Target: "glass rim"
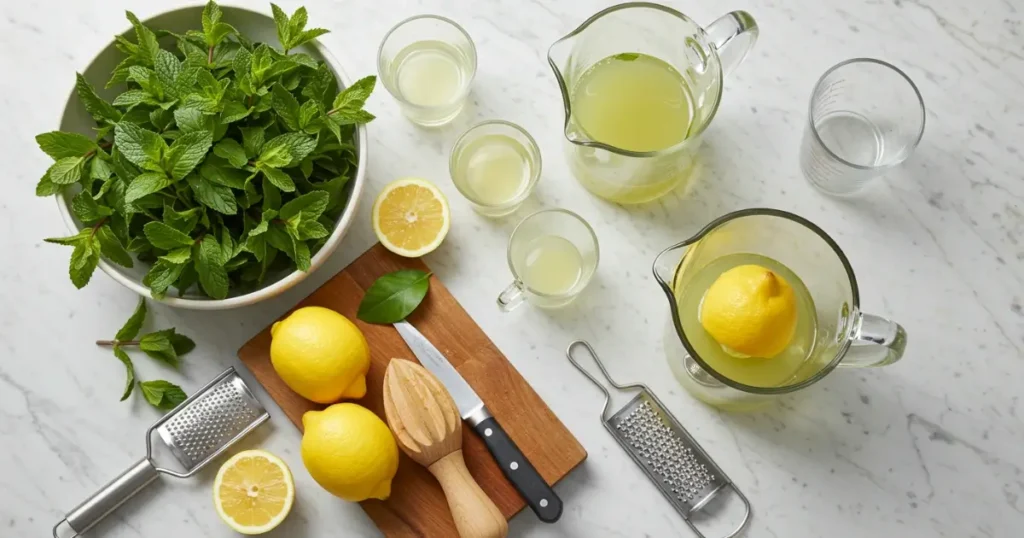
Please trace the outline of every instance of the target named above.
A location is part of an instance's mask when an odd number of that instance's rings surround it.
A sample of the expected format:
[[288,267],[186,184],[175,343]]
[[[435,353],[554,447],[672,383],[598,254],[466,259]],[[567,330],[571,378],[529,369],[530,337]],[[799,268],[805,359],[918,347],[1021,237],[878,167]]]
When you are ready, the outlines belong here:
[[675,333],[691,358],[706,372],[726,386],[747,393],[765,395],[777,395],[789,393],[806,387],[820,380],[837,368],[852,344],[849,326],[844,339],[839,345],[833,358],[816,372],[800,382],[781,386],[765,387],[750,385],[733,380],[722,374],[706,362],[696,351],[682,330],[679,310],[674,291],[674,286],[678,271],[678,266],[686,257],[681,258],[672,277],[672,283],[666,282],[657,270],[658,260],[661,256],[673,250],[693,245],[718,228],[730,221],[750,216],[768,216],[786,219],[801,225],[814,233],[830,247],[840,260],[850,284],[850,320],[854,320],[860,312],[858,284],[851,264],[839,245],[821,228],[805,218],[787,211],[770,208],[749,208],[728,213],[713,220],[688,239],[664,249],[655,259],[653,275],[669,301],[672,321]]
[[[703,26],[681,12],[669,6],[646,1],[635,1],[610,6],[592,15],[573,30],[550,45],[546,53],[549,66],[553,71],[562,96],[564,113],[563,134],[571,143],[582,146],[602,149],[618,154],[631,157],[652,157],[672,153],[693,142],[707,129],[717,114],[723,98],[724,74],[718,52],[711,43]],[[570,91],[563,76],[562,69],[557,66],[553,54],[554,49],[560,44],[578,36],[599,19],[614,12],[634,8],[643,8],[657,10],[691,24],[697,29],[693,33],[704,41],[703,45],[708,45],[709,53],[717,59],[714,65],[718,74],[716,99],[709,114],[699,127],[688,131],[684,139],[669,147],[651,151],[632,151],[592,139],[576,140],[569,136],[572,116]]]
[[[492,119],[479,122],[466,129],[456,140],[449,154],[449,175],[455,187],[462,196],[474,204],[482,208],[493,209],[506,209],[521,203],[527,198],[539,181],[542,168],[542,155],[538,144],[526,129],[517,124],[510,121],[498,119]],[[528,141],[526,149],[536,156],[536,165],[526,185],[521,194],[515,197],[510,201],[500,204],[490,204],[479,201],[474,195],[463,189],[455,179],[455,161],[460,149],[470,141],[466,138],[479,128],[493,125],[497,125],[509,128],[523,135]]]
[[[477,71],[478,63],[476,46],[474,41],[465,29],[453,20],[440,15],[428,14],[418,14],[402,20],[389,29],[380,42],[377,53],[377,62],[378,74],[382,84],[392,97],[405,105],[419,109],[426,110],[448,107],[456,104],[468,95]],[[392,88],[388,77],[384,75],[382,61],[385,45],[394,32],[406,24],[422,19],[432,19],[450,25],[464,36],[472,53],[470,74],[459,94],[448,102],[436,105],[425,106],[413,103],[401,96],[397,89]]]
[[[883,170],[897,166],[906,161],[917,147],[922,139],[926,121],[926,110],[921,93],[911,78],[901,69],[886,61],[867,57],[857,57],[848,59],[833,65],[820,76],[813,87],[808,107],[807,126],[819,146],[824,149],[828,156],[844,165],[857,170],[872,171]],[[853,163],[837,155],[822,139],[815,124],[814,111],[814,98],[828,76],[844,67],[864,63],[876,64],[889,69],[904,79],[917,97],[920,113],[920,126],[916,136],[909,149],[901,159],[881,165],[864,165]]]
[[[508,264],[515,283],[523,289],[538,297],[554,299],[569,298],[579,293],[592,279],[600,260],[600,248],[596,233],[588,221],[575,212],[562,208],[549,208],[539,210],[523,218],[515,227],[509,237],[506,251]],[[546,293],[535,290],[523,281],[515,267],[512,256],[512,246],[515,236],[526,222],[542,214],[558,213],[576,220],[582,224],[589,233],[594,245],[594,267],[584,282],[578,282],[570,292],[555,294]]]

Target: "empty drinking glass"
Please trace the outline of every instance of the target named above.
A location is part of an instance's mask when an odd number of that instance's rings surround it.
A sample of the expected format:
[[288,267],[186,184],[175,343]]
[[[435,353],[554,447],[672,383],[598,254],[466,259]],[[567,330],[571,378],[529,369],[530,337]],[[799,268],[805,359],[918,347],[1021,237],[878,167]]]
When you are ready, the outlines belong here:
[[378,54],[378,69],[383,85],[399,103],[405,116],[415,123],[430,127],[440,126],[452,120],[463,108],[477,65],[476,49],[471,39],[464,29],[449,19],[434,15],[420,15],[402,21],[388,32],[381,44]]
[[857,58],[837,64],[824,73],[815,86],[811,98],[808,121],[802,143],[800,162],[804,175],[814,186],[827,193],[837,195],[851,194],[863,188],[870,180],[907,160],[921,140],[925,122],[925,109],[919,90],[905,73],[889,63],[877,59]]

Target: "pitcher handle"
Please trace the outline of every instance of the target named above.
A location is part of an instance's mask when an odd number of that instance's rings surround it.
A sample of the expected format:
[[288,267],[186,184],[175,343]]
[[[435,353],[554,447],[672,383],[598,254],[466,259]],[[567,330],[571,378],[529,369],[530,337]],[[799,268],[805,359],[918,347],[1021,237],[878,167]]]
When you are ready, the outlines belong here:
[[891,364],[899,360],[903,355],[906,347],[907,335],[903,327],[895,322],[879,316],[857,312],[853,324],[851,335],[852,344],[839,365],[841,367],[876,367]]
[[723,74],[728,75],[743,61],[757,40],[759,29],[755,20],[747,11],[737,10],[724,15],[705,27],[705,32],[716,50],[719,57]]

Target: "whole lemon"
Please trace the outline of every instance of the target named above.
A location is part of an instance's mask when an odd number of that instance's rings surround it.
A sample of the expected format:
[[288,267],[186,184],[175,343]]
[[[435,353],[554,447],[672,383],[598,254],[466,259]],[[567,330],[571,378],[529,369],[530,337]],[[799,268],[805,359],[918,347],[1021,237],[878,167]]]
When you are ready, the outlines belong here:
[[337,312],[323,307],[305,307],[297,310],[283,320],[274,324],[271,329],[270,357],[274,369],[285,383],[294,391],[305,398],[318,403],[329,404],[344,398],[362,398],[366,392],[365,376],[370,364],[369,347],[364,336],[355,324]]
[[303,415],[304,434],[301,445],[301,453],[304,464],[310,474],[319,485],[331,493],[347,501],[356,502],[371,498],[386,499],[390,494],[392,480],[397,470],[399,457],[397,444],[389,428],[377,415],[365,408],[353,403],[334,404],[323,411],[309,411]]
[[788,346],[794,335],[797,323],[797,305],[793,289],[781,276],[764,267],[756,265],[741,265],[724,272],[709,287],[701,305],[700,320],[705,330],[728,352],[735,355],[769,358],[779,354]]

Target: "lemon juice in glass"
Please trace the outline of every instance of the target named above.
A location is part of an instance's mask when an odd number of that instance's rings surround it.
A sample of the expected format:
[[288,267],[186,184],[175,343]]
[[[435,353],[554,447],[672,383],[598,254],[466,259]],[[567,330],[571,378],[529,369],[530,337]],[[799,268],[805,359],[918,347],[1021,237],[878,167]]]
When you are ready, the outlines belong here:
[[757,407],[778,396],[806,388],[837,368],[883,366],[900,360],[906,347],[906,333],[898,323],[860,311],[858,286],[850,263],[836,243],[822,229],[794,214],[772,209],[748,209],[721,216],[690,238],[661,252],[654,262],[654,273],[670,304],[671,318],[666,328],[665,348],[670,367],[679,382],[696,398],[724,409],[739,410]]

